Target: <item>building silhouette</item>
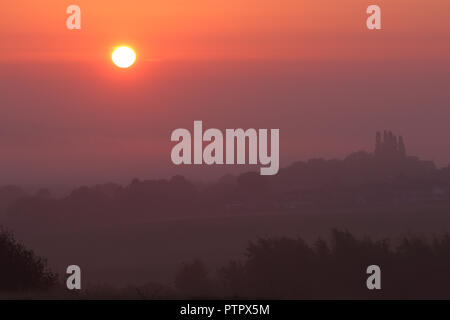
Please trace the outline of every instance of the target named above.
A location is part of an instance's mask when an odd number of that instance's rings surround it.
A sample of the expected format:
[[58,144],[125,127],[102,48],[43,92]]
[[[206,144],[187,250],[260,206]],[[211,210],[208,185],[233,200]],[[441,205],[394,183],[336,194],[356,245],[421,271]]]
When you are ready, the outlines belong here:
[[374,154],[377,160],[383,160],[387,161],[398,160],[406,160],[406,149],[403,137],[401,136],[397,137],[390,131],[383,130],[383,138],[380,131],[376,132],[375,143],[375,150]]

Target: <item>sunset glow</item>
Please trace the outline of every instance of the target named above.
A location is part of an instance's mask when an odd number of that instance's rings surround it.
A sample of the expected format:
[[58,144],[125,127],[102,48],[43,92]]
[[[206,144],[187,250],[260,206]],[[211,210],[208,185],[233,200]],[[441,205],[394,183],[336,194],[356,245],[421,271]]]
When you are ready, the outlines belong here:
[[134,51],[130,48],[125,46],[123,46],[115,49],[112,55],[112,60],[117,67],[122,68],[128,68],[133,65],[136,59],[136,55]]

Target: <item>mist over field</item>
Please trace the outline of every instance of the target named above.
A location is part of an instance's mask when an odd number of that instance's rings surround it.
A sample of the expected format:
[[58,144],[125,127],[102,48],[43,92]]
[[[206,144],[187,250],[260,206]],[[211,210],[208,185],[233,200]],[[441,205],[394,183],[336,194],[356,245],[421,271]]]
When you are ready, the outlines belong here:
[[202,260],[213,270],[231,259],[244,258],[245,248],[249,242],[265,237],[301,237],[310,242],[320,236],[328,240],[332,228],[350,231],[357,236],[370,236],[376,239],[389,238],[399,242],[402,236],[415,235],[426,237],[447,233],[450,229],[449,205],[437,207],[427,206],[403,208],[394,207],[352,210],[301,210],[295,213],[256,213],[251,215],[218,217],[207,216],[194,218],[160,220],[116,225],[110,225],[107,220],[95,226],[86,226],[46,227],[35,228],[23,226],[15,228],[16,237],[41,255],[47,257],[54,270],[63,275],[68,264],[76,263],[83,267],[85,280],[92,284],[107,284],[120,287],[132,284],[137,285],[147,282],[161,282],[165,284],[172,284],[175,275],[183,263],[198,258]]

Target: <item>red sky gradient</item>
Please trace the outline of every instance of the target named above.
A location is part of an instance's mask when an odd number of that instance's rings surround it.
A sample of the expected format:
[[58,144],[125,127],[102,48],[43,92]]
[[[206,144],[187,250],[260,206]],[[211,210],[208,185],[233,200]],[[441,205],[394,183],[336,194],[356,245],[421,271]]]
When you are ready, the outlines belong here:
[[[192,128],[193,120],[203,120],[205,127],[230,128],[280,128],[281,165],[315,156],[341,157],[360,149],[372,150],[375,130],[390,129],[405,136],[408,151],[445,166],[450,162],[450,143],[446,139],[450,134],[450,94],[448,88],[450,72],[450,2],[446,0],[361,1],[357,0],[207,1],[105,1],[14,0],[2,5],[0,13],[0,171],[4,183],[84,183],[112,181],[128,181],[132,178],[166,177],[179,172],[201,179],[220,173],[233,172],[234,168],[174,167],[170,160],[170,132],[179,127]],[[125,43],[134,46],[138,56],[137,64],[129,70],[119,70],[112,65],[110,57],[113,47]],[[365,30],[365,10],[369,4],[378,4],[382,9],[382,31]],[[82,31],[70,31],[65,28],[66,6],[77,3],[82,8]]]
[[[117,43],[126,42],[135,46],[143,60],[241,58],[336,59],[355,59],[376,58],[381,59],[404,58],[448,57],[450,52],[448,41],[450,34],[450,2],[446,0],[398,0],[394,1],[330,0],[232,0],[156,1],[130,0],[126,1],[90,0],[65,1],[55,0],[14,0],[2,5],[0,16],[1,59],[81,60],[104,59]],[[371,33],[365,28],[365,10],[369,4],[378,4],[382,9],[382,19],[383,32]],[[69,4],[78,4],[82,10],[82,30],[73,32],[65,29],[66,9]]]

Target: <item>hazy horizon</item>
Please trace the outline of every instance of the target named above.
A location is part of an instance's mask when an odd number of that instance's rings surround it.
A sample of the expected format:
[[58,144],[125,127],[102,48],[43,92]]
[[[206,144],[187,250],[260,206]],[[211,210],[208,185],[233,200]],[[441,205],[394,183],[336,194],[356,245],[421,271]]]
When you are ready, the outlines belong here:
[[192,178],[209,178],[242,171],[239,166],[176,166],[171,163],[170,152],[174,144],[170,140],[170,133],[177,128],[193,129],[193,120],[202,120],[205,128],[280,128],[280,163],[282,167],[295,161],[318,157],[340,158],[359,150],[373,151],[375,131],[387,129],[404,137],[408,154],[433,161],[440,167],[450,164],[450,145],[442,138],[450,134],[446,119],[450,116],[450,95],[445,80],[450,74],[450,66],[434,61],[425,66],[413,62],[371,61],[249,61],[218,61],[173,61],[140,63],[135,73],[123,74],[106,66],[84,63],[24,63],[0,64],[1,121],[0,134],[0,173],[6,183],[31,184],[51,183],[58,184],[98,183],[108,181],[125,181],[135,178],[161,178],[180,173]]
[[[443,138],[449,135],[450,95],[447,83],[450,76],[450,25],[446,14],[450,9],[450,2],[442,0],[424,2],[419,0],[377,1],[382,10],[382,29],[374,31],[366,28],[367,0],[342,0],[338,6],[334,0],[296,1],[287,0],[280,6],[271,1],[199,1],[193,4],[178,0],[168,3],[134,0],[112,4],[106,0],[77,0],[82,12],[81,30],[68,30],[65,26],[67,2],[18,0],[5,5],[0,14],[0,173],[5,184],[79,184],[167,177],[179,173],[191,178],[207,180],[228,173],[242,172],[239,166],[205,166],[176,167],[170,162],[171,132],[179,127],[192,130],[193,120],[202,120],[205,128],[280,128],[280,166],[315,157],[341,158],[357,150],[373,151],[375,131],[388,129],[404,137],[408,154],[433,161],[440,167],[450,164],[450,144]],[[127,70],[118,69],[111,61],[112,50],[123,43],[131,46],[137,53],[136,65]]]

